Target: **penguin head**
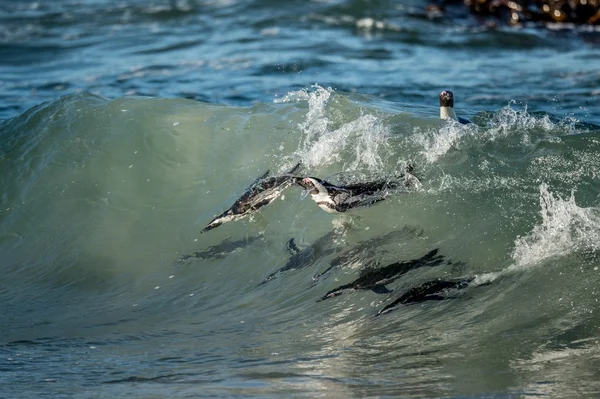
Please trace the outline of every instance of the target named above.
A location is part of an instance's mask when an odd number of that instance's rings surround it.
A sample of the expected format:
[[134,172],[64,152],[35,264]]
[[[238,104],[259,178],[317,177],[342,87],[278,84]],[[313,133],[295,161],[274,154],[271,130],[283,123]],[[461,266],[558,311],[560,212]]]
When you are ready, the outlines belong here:
[[316,179],[308,177],[304,177],[306,178],[301,178],[297,180],[297,184],[301,186],[303,188],[307,190],[312,194],[315,194],[319,192],[318,186],[317,186],[319,183]]
[[453,107],[454,105],[454,100],[453,93],[450,91],[442,91],[440,94],[440,106],[443,107]]
[[326,300],[343,294],[343,289],[336,289],[331,291],[330,291],[318,300],[316,301],[318,302]]
[[215,219],[209,223],[205,228],[201,230],[201,233],[211,230],[223,224],[224,223],[218,220],[219,219]]
[[201,233],[208,231],[220,226],[221,225],[226,222],[233,220],[237,217],[240,217],[237,215],[233,213],[232,209],[228,210],[222,214],[212,219],[208,225],[202,230],[201,229]]

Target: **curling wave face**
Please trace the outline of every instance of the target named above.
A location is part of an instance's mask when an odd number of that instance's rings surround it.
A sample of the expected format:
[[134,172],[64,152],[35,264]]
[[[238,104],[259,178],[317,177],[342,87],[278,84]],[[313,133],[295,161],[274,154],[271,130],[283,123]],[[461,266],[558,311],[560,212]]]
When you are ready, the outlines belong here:
[[[198,381],[216,395],[252,388],[262,397],[273,389],[283,393],[390,394],[401,387],[417,395],[468,394],[471,366],[491,377],[477,380],[481,391],[493,391],[499,370],[511,370],[505,388],[540,393],[538,363],[557,354],[553,342],[566,346],[565,358],[555,364],[554,385],[557,390],[571,393],[576,384],[593,390],[594,382],[584,377],[564,380],[557,371],[596,367],[581,360],[578,350],[597,351],[587,343],[594,339],[598,255],[599,127],[573,119],[528,111],[516,104],[472,115],[473,125],[462,125],[424,116],[430,109],[383,109],[373,99],[317,86],[288,93],[282,100],[245,107],[216,106],[188,100],[131,98],[110,100],[87,94],[73,95],[34,108],[0,124],[0,248],[4,285],[0,293],[0,325],[7,326],[0,351],[31,375],[69,387],[83,379],[101,386],[99,395],[131,392],[130,382],[158,381],[165,395],[173,384],[187,383],[183,392],[191,394]],[[394,175],[413,165],[422,186],[341,217],[319,210],[301,188],[293,187],[254,215],[200,235],[201,228],[232,204],[265,170],[286,171],[300,161],[309,174],[340,184]],[[437,279],[455,280],[474,277],[478,286],[451,295],[454,299],[407,305],[375,318],[379,311],[416,286]],[[356,280],[366,271],[421,258],[435,249],[444,262],[431,267],[394,270],[383,293],[360,284],[335,299],[318,302],[327,293]],[[50,348],[58,348],[51,369],[39,356]],[[91,375],[98,361],[108,365],[111,374]],[[266,284],[260,283],[287,264],[291,265]],[[385,368],[385,377],[372,367],[373,363]],[[520,330],[518,343],[508,337]],[[35,383],[28,390],[44,389]]]

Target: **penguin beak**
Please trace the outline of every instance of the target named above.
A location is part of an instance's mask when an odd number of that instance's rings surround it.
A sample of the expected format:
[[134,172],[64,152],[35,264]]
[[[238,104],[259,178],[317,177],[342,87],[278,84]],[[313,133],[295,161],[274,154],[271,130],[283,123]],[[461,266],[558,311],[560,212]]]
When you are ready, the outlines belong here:
[[202,230],[201,229],[201,233],[203,233],[207,231],[211,230],[221,225],[222,223],[220,222],[214,221],[210,223]]
[[318,300],[316,301],[319,302],[338,296],[342,294],[342,291],[332,291],[334,292],[330,292],[325,295]]
[[298,185],[305,189],[311,189],[312,184],[310,180],[306,178],[298,178],[296,182]]
[[314,184],[313,183],[310,179],[306,178],[302,180],[307,189],[312,189],[314,188]]
[[447,107],[453,107],[454,103],[453,98],[453,93],[449,91],[442,91],[440,94],[440,106]]
[[220,226],[221,225],[228,219],[225,217],[231,214],[231,210],[227,210],[222,214],[213,218],[206,227],[202,230],[201,229],[201,233],[208,231]]

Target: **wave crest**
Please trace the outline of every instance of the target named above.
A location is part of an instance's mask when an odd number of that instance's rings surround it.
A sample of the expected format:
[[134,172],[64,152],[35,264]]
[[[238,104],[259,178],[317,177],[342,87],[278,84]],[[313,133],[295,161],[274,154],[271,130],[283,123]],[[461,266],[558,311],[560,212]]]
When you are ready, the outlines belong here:
[[540,262],[548,258],[567,255],[576,251],[590,250],[594,251],[599,248],[600,236],[600,209],[595,207],[583,208],[576,205],[573,191],[568,199],[563,199],[549,191],[547,184],[543,183],[540,187],[541,224],[535,226],[531,232],[523,237],[518,237],[515,241],[515,247],[512,256],[517,265],[525,265]]

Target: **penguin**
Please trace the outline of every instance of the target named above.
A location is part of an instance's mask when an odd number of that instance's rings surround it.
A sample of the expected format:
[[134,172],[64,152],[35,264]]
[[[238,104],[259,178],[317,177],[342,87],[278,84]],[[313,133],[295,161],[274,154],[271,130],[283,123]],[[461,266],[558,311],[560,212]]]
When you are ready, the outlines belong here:
[[374,181],[338,186],[316,177],[305,177],[297,180],[296,183],[309,192],[312,198],[320,208],[329,213],[342,213],[355,208],[368,206],[381,201],[388,195],[389,190],[398,188],[402,185],[406,187],[414,183],[417,178],[406,172],[403,180],[386,180],[382,179]]
[[388,243],[402,241],[408,238],[413,238],[423,234],[422,230],[413,226],[406,226],[399,230],[394,230],[388,233],[359,242],[350,249],[344,252],[332,259],[328,267],[324,270],[313,275],[313,281],[317,281],[336,268],[362,264],[362,262],[371,259],[380,258],[388,251],[384,248]]
[[457,116],[454,109],[454,94],[450,91],[442,91],[440,94],[440,119],[452,119],[457,121],[462,124],[468,124],[472,123],[469,119],[458,117]]
[[264,206],[269,204],[281,195],[284,190],[294,184],[299,178],[293,175],[302,167],[301,163],[298,163],[289,171],[281,175],[273,176],[269,176],[270,171],[268,171],[257,179],[246,191],[230,208],[221,214],[213,218],[205,228],[200,232],[203,233],[213,229],[227,222],[241,219],[254,213]]
[[402,261],[396,262],[384,267],[372,269],[362,273],[360,277],[352,282],[338,287],[327,292],[319,301],[322,301],[342,294],[344,290],[350,289],[357,290],[371,290],[380,294],[390,293],[391,292],[385,285],[390,283],[412,270],[423,267],[430,266],[428,267],[438,266],[444,263],[445,259],[442,255],[438,255],[439,249],[434,249],[420,258],[406,261]]
[[259,241],[263,241],[263,237],[256,236],[233,241],[229,238],[227,238],[220,243],[209,247],[201,251],[197,251],[190,254],[185,254],[180,256],[176,263],[180,264],[192,259],[200,259],[204,260],[215,259],[222,259],[239,250],[250,246]]
[[[394,301],[386,306],[377,313],[377,316],[390,312],[397,306],[401,304],[411,304],[423,302],[429,300],[446,300],[456,298],[448,294],[452,291],[462,290],[469,287],[470,283],[474,281],[475,277],[470,277],[456,280],[435,280],[429,281],[411,289],[402,295]],[[480,284],[484,286],[489,284]]]
[[338,251],[343,242],[339,242],[341,235],[338,231],[330,231],[305,248],[303,249],[298,248],[293,238],[287,242],[287,247],[293,254],[283,266],[274,272],[265,277],[259,285],[264,284],[274,279],[283,272],[296,270],[304,268],[325,257]]

